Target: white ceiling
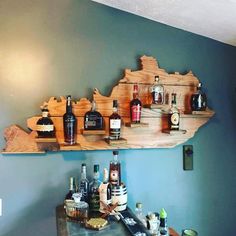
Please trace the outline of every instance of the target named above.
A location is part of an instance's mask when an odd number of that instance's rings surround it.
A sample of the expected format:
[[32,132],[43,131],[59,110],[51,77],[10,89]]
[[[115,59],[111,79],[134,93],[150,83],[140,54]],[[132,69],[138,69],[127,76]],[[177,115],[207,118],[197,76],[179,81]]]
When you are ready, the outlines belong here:
[[168,25],[214,39],[228,44],[236,46],[236,0],[93,0],[93,1],[107,5],[125,11]]

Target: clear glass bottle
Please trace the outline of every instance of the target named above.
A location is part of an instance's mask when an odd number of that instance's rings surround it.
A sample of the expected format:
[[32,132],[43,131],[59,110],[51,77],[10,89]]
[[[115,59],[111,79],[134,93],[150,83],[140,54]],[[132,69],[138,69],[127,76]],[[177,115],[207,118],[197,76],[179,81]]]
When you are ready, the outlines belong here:
[[66,144],[72,145],[76,143],[76,133],[77,121],[75,116],[72,111],[72,103],[71,96],[69,95],[67,96],[66,107],[66,112],[63,116],[64,135],[64,140]]
[[205,93],[203,93],[201,89],[202,89],[202,84],[203,83],[199,82],[196,93],[192,94],[191,99],[191,107],[192,111],[205,111],[207,106],[207,98]]
[[137,204],[136,202],[135,214],[140,221],[142,222],[145,227],[147,227],[147,223],[146,218],[143,212],[143,210],[142,203],[138,202]]
[[117,186],[118,184],[118,187],[121,183],[121,167],[120,163],[118,159],[118,154],[120,153],[116,150],[114,150],[113,153],[113,159],[110,163],[109,174],[109,182],[113,185]]
[[84,162],[81,166],[81,178],[79,184],[79,191],[82,195],[81,200],[82,201],[88,202],[89,186],[89,182],[87,178],[87,174],[86,165]]
[[72,200],[73,198],[72,196],[76,191],[75,178],[74,177],[70,177],[69,180],[69,192],[66,194],[65,199],[66,200]]
[[44,106],[42,109],[42,117],[37,121],[36,126],[36,130],[39,138],[51,138],[55,136],[55,128],[53,122],[49,116],[49,111],[47,106]]
[[150,87],[150,92],[152,96],[151,95],[152,99],[152,104],[162,105],[164,102],[164,88],[162,84],[160,84],[159,80],[159,76],[155,76],[154,80],[154,84]]
[[130,103],[130,115],[131,123],[140,123],[141,115],[142,104],[138,96],[138,86],[136,83],[133,87],[133,98]]
[[179,110],[176,105],[176,94],[174,93],[172,93],[172,102],[170,110],[169,109],[168,120],[169,130],[179,130],[180,117],[180,113]]
[[118,113],[118,102],[117,100],[113,100],[113,112],[109,118],[109,138],[113,140],[118,140],[120,139],[121,127],[121,117]]
[[95,212],[99,211],[100,205],[99,188],[101,181],[99,179],[100,174],[99,171],[99,165],[95,164],[94,167],[93,179],[90,185],[89,198],[89,204],[90,210]]
[[84,129],[87,130],[102,130],[104,125],[103,124],[103,118],[101,114],[97,111],[96,110],[96,103],[93,99],[92,104],[92,106],[90,111],[86,112],[84,118]]

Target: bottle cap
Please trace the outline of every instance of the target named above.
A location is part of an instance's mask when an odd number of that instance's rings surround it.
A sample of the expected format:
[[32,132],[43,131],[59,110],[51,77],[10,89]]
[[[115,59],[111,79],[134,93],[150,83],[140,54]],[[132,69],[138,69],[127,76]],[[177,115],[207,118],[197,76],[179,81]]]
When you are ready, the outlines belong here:
[[82,167],[86,167],[86,163],[82,163]]
[[160,212],[160,218],[163,218],[161,219],[167,218],[167,214],[164,208],[162,208]]
[[157,81],[159,81],[159,75],[156,75],[154,80]]
[[94,172],[99,172],[99,166],[100,165],[96,164],[94,166]]
[[117,100],[113,100],[113,107],[118,107],[118,101]]
[[113,153],[113,155],[118,155],[119,153],[119,151],[118,150],[114,150]]
[[142,207],[142,203],[138,202],[136,204],[136,208],[141,209]]

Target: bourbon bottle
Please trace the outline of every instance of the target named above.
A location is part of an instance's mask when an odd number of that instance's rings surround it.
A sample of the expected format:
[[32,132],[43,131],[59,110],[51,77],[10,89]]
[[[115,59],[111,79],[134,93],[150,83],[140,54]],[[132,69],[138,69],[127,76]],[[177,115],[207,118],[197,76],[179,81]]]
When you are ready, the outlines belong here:
[[141,112],[142,104],[139,98],[138,97],[138,86],[136,83],[133,88],[133,98],[130,103],[130,113],[131,123],[140,123],[141,116]]
[[63,117],[64,135],[64,140],[66,144],[72,145],[76,143],[76,133],[77,121],[75,116],[72,111],[72,102],[70,94],[68,97],[67,95],[66,108],[66,112]]
[[169,130],[179,130],[180,114],[178,109],[176,105],[176,94],[174,93],[172,93],[172,103],[168,116]]
[[110,163],[109,174],[109,182],[113,185],[117,186],[118,184],[118,187],[121,183],[121,167],[120,163],[118,159],[118,154],[120,153],[116,150],[114,151],[113,152],[113,159]]
[[121,117],[118,113],[118,102],[117,100],[113,100],[113,112],[109,118],[109,138],[112,140],[116,140],[120,139],[121,127]]
[[198,85],[196,93],[192,94],[191,99],[191,107],[192,111],[205,111],[207,106],[207,99],[206,94],[202,92],[201,87],[202,89],[202,84],[201,81]]

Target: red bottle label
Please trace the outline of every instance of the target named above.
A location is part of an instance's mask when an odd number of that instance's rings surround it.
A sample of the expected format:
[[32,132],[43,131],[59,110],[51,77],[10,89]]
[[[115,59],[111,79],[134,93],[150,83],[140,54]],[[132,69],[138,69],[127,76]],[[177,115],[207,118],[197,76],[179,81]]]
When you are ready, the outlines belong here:
[[131,111],[131,122],[135,122],[140,121],[141,117],[141,107],[139,104],[137,105],[132,106]]

